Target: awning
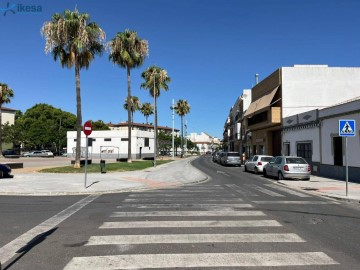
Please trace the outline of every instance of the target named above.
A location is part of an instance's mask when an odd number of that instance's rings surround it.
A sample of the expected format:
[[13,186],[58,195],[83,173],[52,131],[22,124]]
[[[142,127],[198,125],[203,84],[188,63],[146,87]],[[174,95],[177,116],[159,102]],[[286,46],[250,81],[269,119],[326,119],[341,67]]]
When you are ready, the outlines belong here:
[[244,117],[246,117],[269,106],[270,106],[271,102],[275,95],[279,87],[280,86],[277,86],[269,93],[263,96],[251,103],[249,107],[246,112],[245,111]]

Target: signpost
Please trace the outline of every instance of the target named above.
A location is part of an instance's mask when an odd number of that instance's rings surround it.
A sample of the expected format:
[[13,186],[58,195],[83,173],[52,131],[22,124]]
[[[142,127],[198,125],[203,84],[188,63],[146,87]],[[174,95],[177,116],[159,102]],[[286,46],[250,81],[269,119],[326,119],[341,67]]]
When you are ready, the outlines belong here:
[[344,137],[345,137],[345,155],[346,175],[346,196],[348,196],[348,163],[347,138],[350,137],[355,137],[356,134],[355,133],[356,128],[355,125],[355,120],[345,119],[341,119],[343,120],[339,120],[339,136]]
[[88,137],[92,132],[92,122],[90,121],[86,121],[88,122],[85,122],[83,127],[83,131],[86,136],[86,145],[85,162],[85,188],[87,188],[87,172],[88,154]]

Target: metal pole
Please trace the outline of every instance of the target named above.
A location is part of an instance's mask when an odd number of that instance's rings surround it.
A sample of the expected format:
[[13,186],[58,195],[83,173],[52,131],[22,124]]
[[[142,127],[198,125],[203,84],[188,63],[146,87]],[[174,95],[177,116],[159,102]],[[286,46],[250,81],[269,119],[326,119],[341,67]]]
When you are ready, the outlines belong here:
[[154,105],[154,117],[155,115],[154,124],[154,167],[156,167],[156,163],[157,147],[157,133],[156,112],[157,114],[156,107],[156,96],[155,79],[155,72],[154,74]]
[[86,144],[85,159],[85,188],[87,188],[87,171],[88,155],[88,136],[86,136]]
[[175,149],[174,136],[174,111],[175,107],[174,103],[174,99],[172,99],[172,160],[176,159],[175,158],[175,152],[174,154]]
[[348,148],[347,150],[348,146],[347,139],[349,138],[345,137],[345,156],[346,172],[346,196],[348,196]]

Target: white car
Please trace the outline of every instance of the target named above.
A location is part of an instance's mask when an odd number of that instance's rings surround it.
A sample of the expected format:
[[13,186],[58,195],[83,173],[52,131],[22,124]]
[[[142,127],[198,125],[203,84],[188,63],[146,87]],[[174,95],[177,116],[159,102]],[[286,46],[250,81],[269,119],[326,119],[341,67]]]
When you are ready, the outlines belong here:
[[43,157],[54,157],[54,154],[49,150],[42,150],[41,152],[43,153]]
[[273,157],[274,156],[262,155],[256,155],[254,156],[249,158],[245,163],[244,168],[245,172],[246,172],[250,171],[255,173],[256,174],[261,173],[263,172],[263,168]]

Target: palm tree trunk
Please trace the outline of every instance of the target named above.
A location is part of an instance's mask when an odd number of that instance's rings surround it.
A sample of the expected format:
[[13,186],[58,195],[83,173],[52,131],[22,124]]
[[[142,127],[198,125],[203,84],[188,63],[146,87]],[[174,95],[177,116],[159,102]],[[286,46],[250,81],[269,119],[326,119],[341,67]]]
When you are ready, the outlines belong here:
[[181,158],[183,158],[184,149],[183,144],[183,116],[181,116]]
[[131,134],[132,124],[131,109],[131,105],[130,107],[131,101],[131,82],[130,73],[130,69],[128,66],[127,71],[128,90],[127,102],[128,104],[128,158],[127,162],[130,163],[132,163],[131,142]]
[[1,106],[2,108],[2,104],[0,104],[0,157],[3,157],[2,152],[2,145],[3,139],[2,141],[3,136],[2,131],[3,131],[2,120],[2,111]]
[[157,101],[156,94],[155,92],[154,102],[155,114],[155,121],[154,130],[155,140],[154,144],[155,148],[154,151],[154,155],[155,159],[157,157],[158,141],[158,135],[157,131],[158,121],[157,106],[156,99]]
[[82,122],[81,103],[80,82],[80,69],[78,61],[76,59],[75,63],[75,67],[76,85],[76,96],[77,116],[76,125],[77,129],[77,133],[76,138],[77,138],[76,145],[76,150],[74,168],[80,168],[81,148],[81,138]]

